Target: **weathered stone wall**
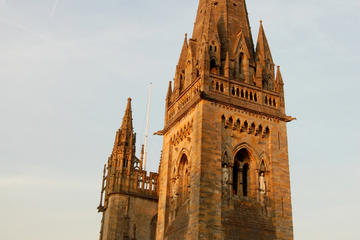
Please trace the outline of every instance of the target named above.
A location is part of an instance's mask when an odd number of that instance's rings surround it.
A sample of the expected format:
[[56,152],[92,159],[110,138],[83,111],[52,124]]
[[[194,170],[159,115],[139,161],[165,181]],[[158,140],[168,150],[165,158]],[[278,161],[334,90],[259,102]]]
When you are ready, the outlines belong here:
[[[287,150],[286,131],[285,123],[276,119],[253,113],[216,103],[206,102],[204,106],[203,130],[204,134],[203,145],[208,147],[203,149],[205,162],[203,172],[209,171],[202,180],[202,185],[209,186],[201,192],[206,192],[205,199],[202,203],[207,203],[201,205],[206,213],[202,214],[204,221],[204,227],[201,232],[205,235],[203,239],[211,237],[214,239],[217,234],[218,212],[220,212],[222,237],[218,239],[288,239],[293,239],[289,173]],[[225,151],[227,156],[231,175],[235,156],[240,149],[246,149],[250,155],[248,182],[248,197],[233,195],[231,177],[227,183],[223,183],[222,192],[222,205],[219,211],[219,204],[212,200],[221,189],[219,185],[222,181],[222,174],[221,169]],[[259,185],[260,168],[263,161],[265,168],[266,194],[261,195]],[[259,125],[264,129],[268,127],[270,132],[257,132]],[[243,124],[246,120],[249,127],[245,129]],[[253,122],[255,127],[251,128]]]
[[152,229],[152,221],[155,216],[157,212],[157,201],[152,200],[143,198],[135,197],[130,197],[129,217],[130,219],[130,239],[143,240],[155,240],[151,238],[152,232],[154,232],[154,229]]
[[[168,239],[197,239],[199,232],[199,197],[201,166],[200,164],[201,142],[201,110],[202,112],[201,104],[197,104],[181,119],[164,135],[162,160],[161,161],[159,179],[159,201],[158,212],[157,235],[157,240]],[[188,159],[190,174],[189,178],[190,186],[188,190],[189,192],[186,199],[178,199],[174,190],[178,166],[182,156],[185,155]]]
[[125,239],[140,240],[152,240],[151,235],[155,231],[152,227],[152,221],[157,212],[157,201],[155,200],[131,196],[127,195],[116,194],[109,196],[109,202],[108,209],[104,212],[104,217],[103,240]]
[[[286,127],[283,121],[237,108],[228,105],[202,99],[165,134],[164,139],[163,157],[160,170],[160,183],[158,232],[157,239],[169,239],[173,240],[182,239],[280,239],[292,240],[292,222],[289,177],[289,170],[287,154]],[[223,182],[223,168],[224,154],[226,153],[230,175],[232,171],[235,156],[242,148],[249,152],[248,196],[233,195],[231,179],[228,183]],[[180,159],[184,153],[189,157],[191,173],[189,202],[175,209],[172,207],[174,178]],[[260,171],[263,162],[267,193],[261,195],[259,187]],[[183,126],[190,126],[190,131],[186,130]]]
[[108,202],[108,207],[104,214],[103,218],[102,240],[121,239],[126,236],[128,236],[129,230],[129,219],[127,215],[129,202],[128,203],[129,197],[124,195],[117,194],[109,197]]

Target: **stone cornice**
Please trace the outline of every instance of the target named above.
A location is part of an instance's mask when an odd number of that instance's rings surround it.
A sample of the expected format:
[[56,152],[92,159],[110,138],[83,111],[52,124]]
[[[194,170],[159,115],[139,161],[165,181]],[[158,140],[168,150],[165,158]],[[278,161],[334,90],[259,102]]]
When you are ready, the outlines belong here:
[[171,127],[172,127],[186,115],[189,110],[197,105],[201,100],[205,100],[219,104],[231,107],[237,109],[244,110],[250,112],[254,114],[260,115],[271,118],[274,118],[280,121],[286,122],[290,122],[296,119],[294,118],[283,114],[278,110],[262,105],[245,101],[240,99],[236,99],[232,97],[224,95],[221,95],[217,93],[207,92],[202,91],[197,95],[192,98],[171,120],[167,122],[163,130],[157,132],[153,134],[158,135],[165,135]]
[[119,190],[121,191],[116,191],[109,193],[109,197],[113,195],[120,194],[126,195],[129,196],[137,197],[154,201],[158,202],[158,196],[156,195],[149,194],[145,192],[144,193],[138,192],[129,191]]
[[205,92],[201,94],[202,98],[203,99],[216,103],[231,107],[238,109],[244,110],[255,114],[277,119],[281,121],[288,122],[290,122],[295,119],[282,113],[278,110],[266,106],[253,103],[239,99],[224,95],[220,95],[216,93],[210,93],[212,92],[205,93]]

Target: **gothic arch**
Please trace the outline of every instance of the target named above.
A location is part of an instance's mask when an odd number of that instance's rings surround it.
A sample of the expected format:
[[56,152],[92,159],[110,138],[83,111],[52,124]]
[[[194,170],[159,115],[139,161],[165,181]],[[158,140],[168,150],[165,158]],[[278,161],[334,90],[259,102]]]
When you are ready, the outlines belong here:
[[242,143],[235,147],[233,151],[232,162],[232,192],[234,196],[243,197],[249,197],[253,198],[256,196],[256,192],[258,188],[258,173],[257,168],[259,160],[259,155],[248,143]]
[[210,62],[210,73],[214,74],[218,74],[218,68],[216,58],[212,58]]
[[236,154],[240,151],[240,150],[245,148],[249,153],[250,154],[250,158],[258,163],[260,156],[260,154],[252,147],[249,144],[245,143],[240,143],[234,148],[233,152],[232,159],[235,159]]
[[182,149],[179,154],[177,159],[173,167],[173,182],[171,188],[172,193],[175,201],[174,202],[174,209],[181,206],[189,197],[190,187],[190,162],[189,153],[186,149]]
[[181,160],[184,155],[186,156],[190,164],[190,151],[188,149],[184,148],[179,152],[179,153],[175,163],[176,168],[178,166],[179,166]]
[[261,170],[259,169],[261,169],[261,165],[263,162],[267,171],[269,168],[269,162],[268,158],[269,159],[266,153],[265,152],[261,152],[263,153],[259,154],[259,157],[257,163],[257,169]]

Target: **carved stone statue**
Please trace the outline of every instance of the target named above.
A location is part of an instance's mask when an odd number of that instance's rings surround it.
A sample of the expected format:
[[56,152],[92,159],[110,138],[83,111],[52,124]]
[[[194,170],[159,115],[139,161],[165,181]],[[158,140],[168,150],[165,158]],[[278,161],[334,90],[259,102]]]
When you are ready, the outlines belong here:
[[259,178],[259,184],[260,198],[261,204],[264,204],[265,200],[266,190],[266,188],[265,173],[263,172],[261,172]]
[[222,182],[223,186],[226,186],[229,182],[229,171],[226,165],[222,168]]
[[265,194],[266,192],[266,184],[265,179],[264,172],[261,172],[259,178],[260,193],[261,193]]

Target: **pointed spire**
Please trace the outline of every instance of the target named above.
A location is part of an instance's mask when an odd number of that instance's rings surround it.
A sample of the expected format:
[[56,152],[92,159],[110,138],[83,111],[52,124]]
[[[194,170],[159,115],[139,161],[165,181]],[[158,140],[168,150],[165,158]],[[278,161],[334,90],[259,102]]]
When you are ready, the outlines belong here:
[[183,44],[179,60],[178,66],[184,67],[180,65],[182,65],[182,64],[185,60],[187,56],[188,50],[188,44],[187,33],[185,33],[184,41]]
[[166,98],[168,101],[171,97],[172,93],[172,83],[173,82],[169,81],[168,91],[167,92]]
[[229,54],[227,51],[225,61],[224,72],[224,76],[226,77],[230,77],[230,63]]
[[268,59],[273,63],[273,61],[270,49],[266,36],[263,26],[263,23],[261,19],[260,24],[259,33],[257,43],[256,51],[257,59],[258,59],[263,62],[265,62],[267,58]]
[[277,89],[278,91],[282,91],[283,89],[284,84],[282,76],[280,69],[280,66],[277,66],[276,81]]
[[130,171],[130,168],[134,166],[130,165],[134,162],[135,156],[135,152],[136,136],[133,130],[132,117],[131,98],[128,98],[127,106],[124,115],[121,127],[116,133],[115,141],[110,161],[112,164],[108,163],[109,167],[111,165],[113,169],[117,169],[120,170],[128,168],[128,171]]
[[[214,40],[214,39],[218,38],[218,30],[215,17],[214,14],[214,10],[215,9],[211,8],[208,16],[204,21],[204,30],[203,39],[204,37],[206,41]],[[222,24],[224,24],[223,22]]]
[[122,124],[120,128],[116,133],[116,134],[113,151],[116,151],[117,147],[123,144],[124,142],[129,141],[133,144],[134,142],[132,138],[134,138],[133,126],[132,121],[132,115],[131,98],[128,98],[127,106],[124,114]]
[[[239,0],[230,2],[230,0],[213,1],[205,0],[200,0],[192,38],[201,41],[204,36],[208,35],[209,32],[218,32],[222,48],[233,49],[235,44],[237,35],[239,32],[243,32],[247,46],[250,51],[250,63],[254,63],[254,46],[246,6],[245,0]],[[224,52],[221,59],[225,59],[225,54]],[[230,59],[233,58],[230,54]]]
[[[172,95],[173,93],[172,87],[172,83],[173,82],[169,81],[168,91],[167,92],[165,106],[165,124],[168,120],[168,108],[170,104]],[[174,78],[175,85],[177,80],[175,79]],[[175,88],[174,91],[176,90]]]
[[128,98],[127,106],[125,111],[122,124],[120,130],[128,130],[132,132],[133,132],[132,115],[131,98]]

